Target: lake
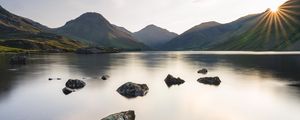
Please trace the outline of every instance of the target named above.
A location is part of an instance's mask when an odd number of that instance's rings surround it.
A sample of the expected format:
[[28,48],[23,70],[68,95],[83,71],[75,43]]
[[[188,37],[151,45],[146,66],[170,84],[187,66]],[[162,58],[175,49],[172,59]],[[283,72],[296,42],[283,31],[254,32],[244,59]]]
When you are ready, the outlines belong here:
[[[289,84],[300,82],[300,54],[296,52],[286,53],[267,52],[263,53],[249,52],[130,52],[124,53],[93,55],[59,54],[35,55],[31,55],[27,65],[23,66],[17,66],[7,65],[8,61],[9,55],[0,55],[0,120],[99,120],[111,114],[129,110],[134,110],[136,115],[136,120],[300,120],[300,88],[291,86]],[[116,89],[123,84],[128,82],[143,83],[147,84],[150,90],[146,96],[132,99],[127,99],[116,92]],[[65,86],[67,79],[82,79],[87,85],[82,89],[67,95],[63,94],[62,90]],[[206,85],[196,82],[199,77],[213,77],[218,75],[222,82],[219,86],[214,86]],[[168,74],[184,79],[186,82],[179,86],[167,87],[164,81]],[[207,68],[209,72],[205,75],[196,73],[200,68]],[[99,78],[106,74],[110,75],[109,80],[104,81]],[[62,78],[62,80],[55,80],[49,81],[48,78]]]

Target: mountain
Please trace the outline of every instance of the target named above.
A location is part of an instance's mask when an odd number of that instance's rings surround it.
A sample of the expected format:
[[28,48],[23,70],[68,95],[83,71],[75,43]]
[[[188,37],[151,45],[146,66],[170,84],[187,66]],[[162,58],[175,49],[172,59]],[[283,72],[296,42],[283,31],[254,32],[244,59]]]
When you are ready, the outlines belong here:
[[300,50],[300,23],[299,10],[300,6],[299,2],[300,0],[290,0],[280,6],[278,11],[274,12],[269,9],[264,12],[259,14],[249,15],[227,24],[221,24],[216,22],[212,22],[204,23],[194,27],[182,34],[172,40],[164,45],[165,50],[228,50],[241,51],[239,50],[256,51],[264,51],[273,50],[277,51],[288,50]]
[[232,37],[228,41],[218,45],[211,50],[248,50],[263,51],[267,51],[271,50],[273,51],[300,50],[300,0],[290,0],[285,3],[279,7],[277,12],[274,12],[269,9],[263,14],[259,17],[254,26],[253,26],[245,32],[239,35]]
[[164,45],[163,44],[163,48],[166,50],[205,50],[216,44],[223,42],[227,40],[231,37],[244,31],[243,29],[246,29],[253,24],[250,22],[252,21],[259,16],[259,14],[255,14],[253,15],[248,15],[230,23],[225,24],[221,24],[213,21],[200,24],[188,30],[182,34],[173,39]]
[[68,22],[63,26],[52,30],[55,33],[66,36],[70,37],[70,38],[84,42],[94,46],[98,46],[109,47],[118,48],[128,50],[136,50],[147,49],[147,45],[146,47],[143,43],[138,42],[133,36],[121,30],[117,27],[113,25],[100,14],[98,13],[94,13],[90,12],[82,15],[75,19]]
[[78,48],[82,47],[86,46],[85,45],[73,40],[69,39],[65,37],[50,33],[43,31],[48,29],[50,29],[45,26],[32,20],[22,17],[16,15],[11,13],[3,8],[4,7],[0,6],[0,52],[5,51],[3,52],[16,51],[23,51],[28,50],[41,51],[39,50],[51,51],[55,50],[56,51],[72,51]]
[[158,27],[154,25],[149,25],[139,31],[134,33],[133,35],[140,41],[149,46],[153,48],[157,48],[166,43],[177,36],[178,36],[177,34],[169,31],[165,29]]

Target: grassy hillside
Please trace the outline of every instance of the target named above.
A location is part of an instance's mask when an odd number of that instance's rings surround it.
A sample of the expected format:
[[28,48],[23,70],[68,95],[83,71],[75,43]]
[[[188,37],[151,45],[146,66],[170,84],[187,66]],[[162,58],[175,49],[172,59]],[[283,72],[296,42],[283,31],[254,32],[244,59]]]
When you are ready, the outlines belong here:
[[45,32],[44,31],[48,29],[48,28],[40,24],[29,19],[18,16],[11,13],[0,6],[0,45],[1,47],[0,52],[9,52],[32,51],[41,51],[64,52],[73,51],[78,48],[85,47],[86,45],[68,38],[54,34]]
[[268,10],[257,19],[255,27],[254,25],[248,30],[242,34],[231,38],[228,41],[213,47],[211,50],[244,50],[265,51],[269,51],[269,50],[273,51],[294,50],[300,50],[299,46],[300,36],[300,16],[299,18],[300,12],[300,0],[290,0],[281,6],[280,6],[277,12],[275,12]]

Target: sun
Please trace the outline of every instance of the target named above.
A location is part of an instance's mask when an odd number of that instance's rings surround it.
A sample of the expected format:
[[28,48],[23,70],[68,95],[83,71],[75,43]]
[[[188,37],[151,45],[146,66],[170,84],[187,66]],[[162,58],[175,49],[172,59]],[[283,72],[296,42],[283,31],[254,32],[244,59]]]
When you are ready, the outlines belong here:
[[272,6],[274,7],[270,7],[270,10],[273,12],[277,12],[279,8],[279,6]]
[[283,3],[287,1],[288,0],[274,0],[271,4],[270,2],[270,5],[269,9],[273,12],[275,13],[278,12],[279,8]]

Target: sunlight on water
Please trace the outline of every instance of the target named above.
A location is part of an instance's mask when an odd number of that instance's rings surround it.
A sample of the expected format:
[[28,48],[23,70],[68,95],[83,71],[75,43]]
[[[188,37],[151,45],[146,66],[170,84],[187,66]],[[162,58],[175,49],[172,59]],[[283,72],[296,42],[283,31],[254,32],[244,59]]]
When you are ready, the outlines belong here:
[[[0,72],[1,76],[0,87],[0,120],[98,120],[110,114],[128,110],[135,110],[137,116],[136,120],[163,120],[167,119],[178,120],[250,120],[299,120],[300,107],[300,89],[287,86],[290,82],[299,81],[300,77],[297,73],[300,68],[300,56],[294,52],[283,52],[275,54],[274,52],[262,52],[267,56],[262,56],[262,53],[244,52],[220,52],[216,51],[208,52],[162,52],[128,53],[93,55],[57,54],[49,55],[32,55],[28,66],[14,67],[5,64],[5,56],[1,56]],[[148,94],[144,97],[140,97],[133,99],[127,99],[119,95],[116,90],[119,86],[128,81],[147,84],[150,89]],[[85,88],[66,96],[62,92],[65,82],[71,78],[83,79],[87,84]],[[198,83],[196,79],[207,76],[219,76],[222,81],[220,86],[209,86]],[[179,86],[175,86],[168,88],[164,81],[165,77],[169,74],[183,79],[187,82]],[[210,71],[207,75],[198,74],[197,69],[206,68]],[[104,81],[100,80],[99,77],[105,73],[111,76],[110,80]],[[52,77],[61,77],[62,81],[47,81]],[[13,68],[18,71],[9,71]]]

